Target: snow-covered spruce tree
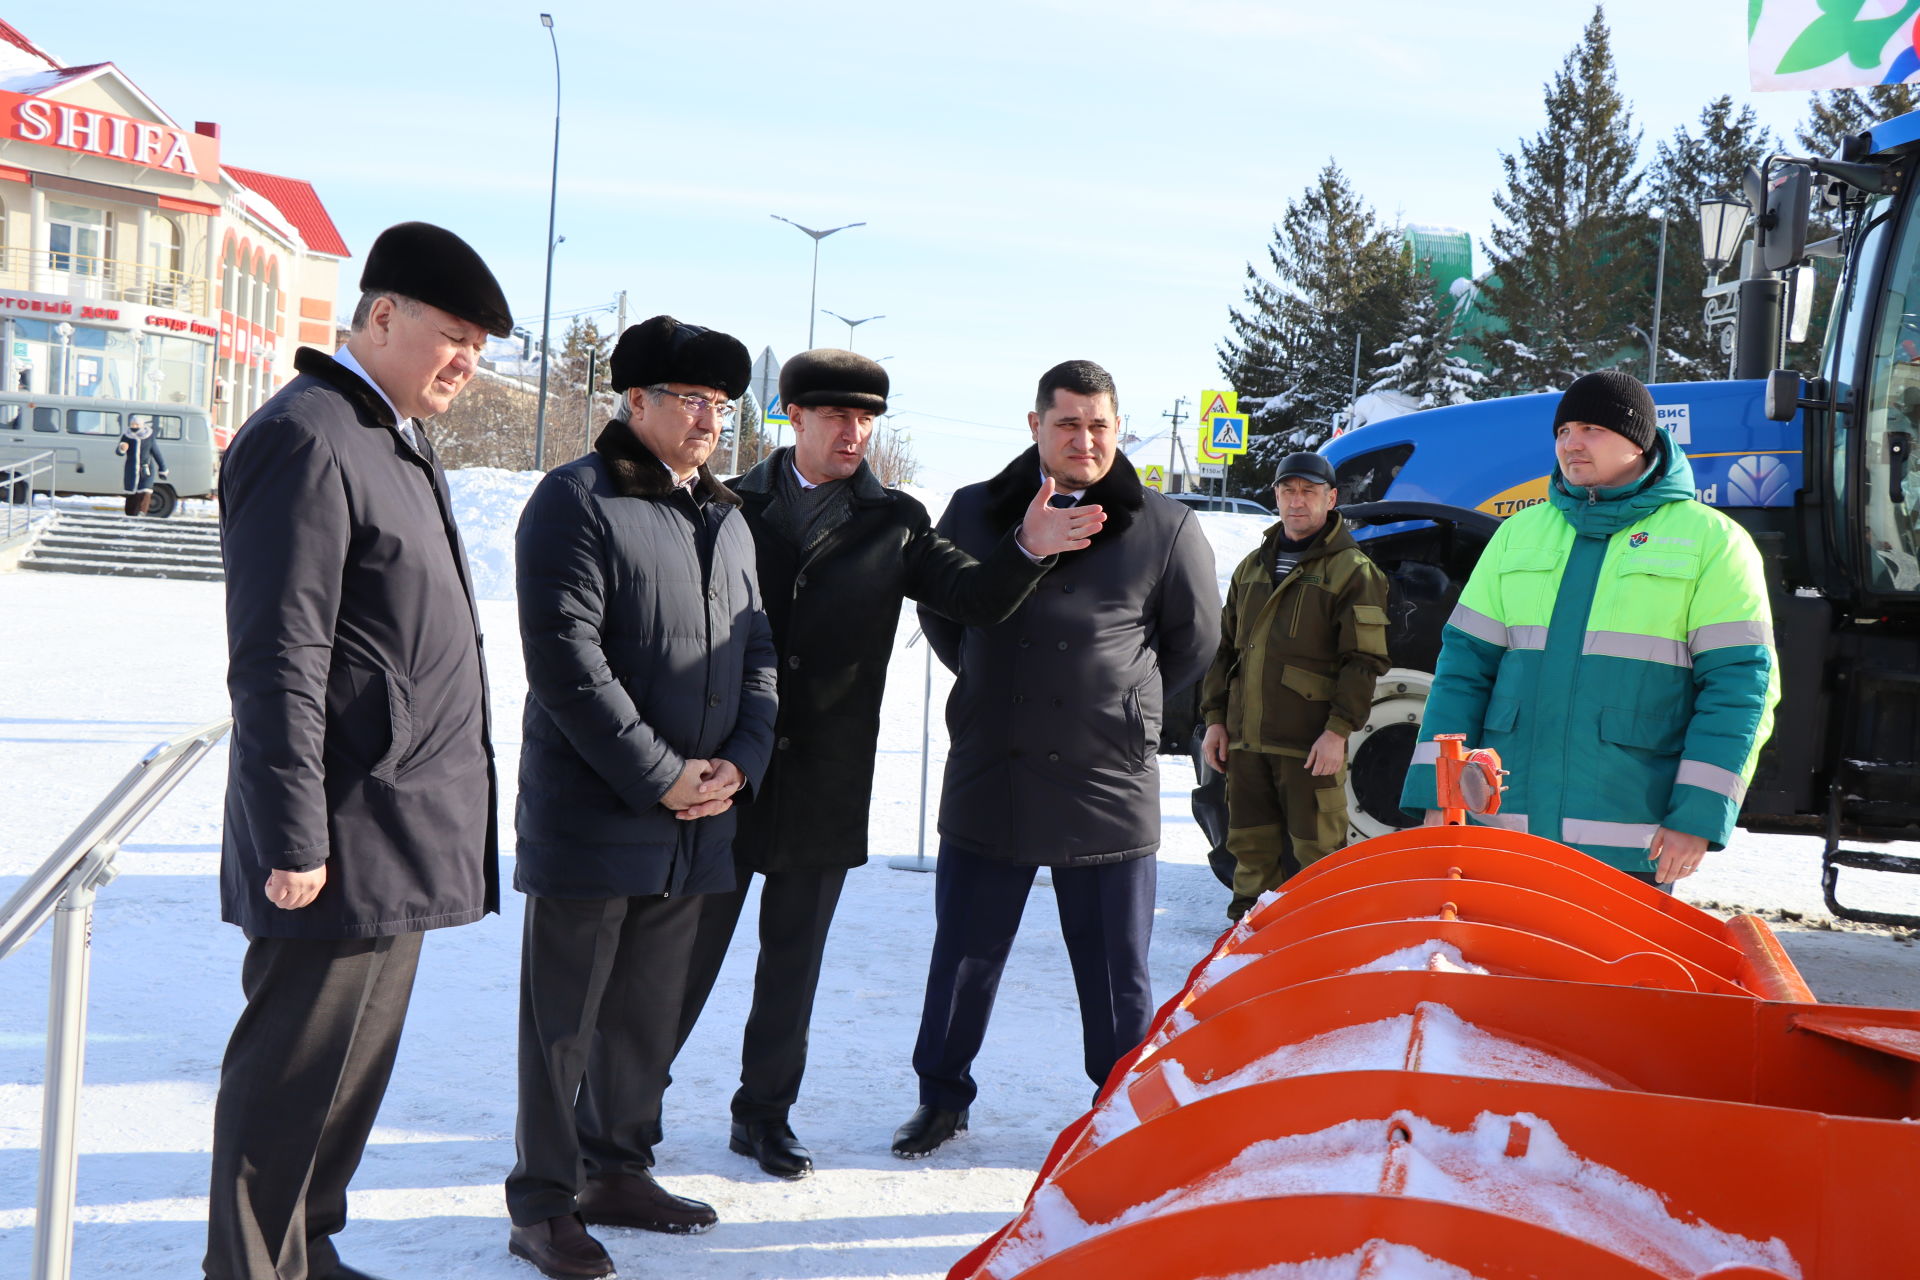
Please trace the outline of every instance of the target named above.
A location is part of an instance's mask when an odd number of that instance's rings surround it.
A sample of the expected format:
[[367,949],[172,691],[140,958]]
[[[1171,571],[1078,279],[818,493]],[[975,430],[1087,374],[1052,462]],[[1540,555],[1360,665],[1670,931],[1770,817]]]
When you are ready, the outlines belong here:
[[1444,310],[1437,300],[1430,275],[1417,265],[1408,251],[1403,258],[1404,318],[1396,339],[1375,354],[1383,362],[1375,367],[1368,391],[1396,391],[1411,398],[1421,409],[1464,403],[1475,398],[1488,379],[1466,359],[1453,353],[1456,347],[1453,299]]
[[1498,283],[1484,297],[1507,330],[1487,340],[1497,390],[1509,394],[1561,387],[1595,366],[1607,364],[1630,339],[1625,324],[1645,324],[1651,309],[1651,267],[1639,212],[1638,134],[1628,104],[1617,89],[1610,37],[1603,9],[1597,6],[1580,41],[1545,88],[1546,126],[1514,154],[1502,154],[1506,189],[1493,197],[1500,219],[1487,250]]
[[[1652,211],[1666,210],[1668,219],[1661,335],[1660,375],[1663,381],[1726,378],[1729,358],[1710,342],[1705,326],[1702,293],[1708,280],[1700,252],[1699,202],[1717,197],[1741,198],[1744,171],[1778,149],[1778,143],[1748,105],[1735,106],[1730,95],[1721,95],[1700,110],[1697,134],[1684,126],[1675,130],[1671,139],[1657,143],[1657,157],[1648,174]],[[1658,237],[1657,222],[1646,234]]]
[[1232,469],[1234,489],[1254,494],[1269,482],[1274,464],[1286,453],[1319,445],[1351,401],[1356,334],[1363,351],[1375,351],[1398,334],[1405,294],[1401,283],[1400,238],[1395,229],[1382,227],[1369,206],[1352,188],[1336,162],[1330,160],[1312,184],[1288,206],[1267,250],[1270,276],[1249,262],[1244,304],[1230,311],[1231,332],[1217,349],[1220,368],[1250,418],[1250,449],[1246,463]]

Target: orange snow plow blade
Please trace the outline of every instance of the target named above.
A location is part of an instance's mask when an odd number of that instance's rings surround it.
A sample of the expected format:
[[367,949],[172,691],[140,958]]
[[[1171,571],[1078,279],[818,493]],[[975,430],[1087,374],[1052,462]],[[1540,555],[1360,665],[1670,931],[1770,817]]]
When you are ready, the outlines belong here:
[[1919,1174],[1920,1012],[1819,1005],[1766,924],[1749,915],[1723,921],[1559,844],[1497,827],[1449,826],[1394,832],[1314,863],[1229,930],[1160,1013],[1146,1041],[1116,1067],[1091,1112],[1061,1134],[1020,1217],[955,1265],[950,1277],[1227,1277],[1312,1261],[1314,1276],[1430,1275],[1834,1280],[1915,1273],[1904,1227]]
[[[1091,1239],[1018,1273],[1032,1280],[1185,1280],[1256,1273],[1279,1264],[1356,1256],[1350,1276],[1364,1280],[1410,1273],[1394,1270],[1396,1245],[1488,1280],[1658,1280],[1660,1275],[1584,1242],[1495,1214],[1446,1204],[1381,1196],[1311,1196],[1234,1201],[1149,1219]],[[1730,1280],[1751,1280],[1771,1273],[1751,1273]]]

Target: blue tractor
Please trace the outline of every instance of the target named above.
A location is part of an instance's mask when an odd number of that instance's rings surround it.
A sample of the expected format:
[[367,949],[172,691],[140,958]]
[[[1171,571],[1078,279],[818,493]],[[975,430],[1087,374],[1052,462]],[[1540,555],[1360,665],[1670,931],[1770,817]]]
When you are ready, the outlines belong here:
[[[1920,838],[1920,473],[1910,464],[1920,413],[1920,123],[1920,113],[1891,120],[1852,138],[1835,159],[1775,157],[1747,176],[1755,239],[1739,284],[1732,381],[1653,386],[1663,423],[1693,463],[1700,501],[1719,507],[1751,532],[1767,563],[1783,689],[1776,726],[1743,805],[1741,823],[1750,830],[1824,837],[1823,886],[1828,906],[1839,916],[1878,923],[1920,925],[1912,916],[1841,904],[1837,883],[1842,868],[1920,873],[1920,860],[1857,846]],[[1397,802],[1444,625],[1470,572],[1501,517],[1545,498],[1554,463],[1550,425],[1557,395],[1540,394],[1431,410],[1360,427],[1323,446],[1338,476],[1342,509],[1392,582],[1390,646],[1397,668],[1381,683],[1373,718],[1352,743],[1350,810],[1362,836],[1417,822]],[[1783,280],[1810,256],[1836,256],[1843,265],[1818,369],[1780,370]],[[1833,240],[1807,245],[1807,211],[1817,194],[1842,228]]]

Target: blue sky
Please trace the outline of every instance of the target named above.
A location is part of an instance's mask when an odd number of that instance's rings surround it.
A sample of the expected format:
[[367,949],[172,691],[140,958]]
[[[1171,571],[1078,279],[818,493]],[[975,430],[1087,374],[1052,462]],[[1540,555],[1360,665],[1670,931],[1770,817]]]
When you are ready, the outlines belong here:
[[[947,487],[988,475],[1026,443],[1024,415],[1039,373],[1062,358],[1095,358],[1114,372],[1134,432],[1156,433],[1175,398],[1219,383],[1213,351],[1282,210],[1332,155],[1384,217],[1488,231],[1501,152],[1541,127],[1541,90],[1592,12],[1583,0],[1303,3],[1286,0],[984,0],[966,5],[705,3],[664,6],[551,0],[564,77],[554,312],[606,305],[624,288],[631,322],[663,310],[788,356],[806,345],[811,241],[770,213],[817,227],[866,221],[822,243],[818,304],[848,316],[885,315],[860,329],[856,348],[889,359],[898,412],[932,485]],[[220,121],[225,160],[313,181],[357,256],[343,270],[341,298],[351,298],[363,250],[382,227],[410,217],[440,222],[474,242],[499,274],[518,318],[538,328],[553,130],[553,59],[537,1],[434,6],[341,0],[325,7],[259,5],[202,20],[176,7],[114,3],[50,7],[8,19],[65,62],[113,61],[176,119]],[[1607,5],[1623,86],[1651,145],[1723,91],[1751,100],[1781,130],[1801,115],[1801,96],[1747,92],[1742,0],[1617,0]],[[816,341],[844,343],[846,326],[820,315]],[[1165,438],[1140,451],[1164,459]]]

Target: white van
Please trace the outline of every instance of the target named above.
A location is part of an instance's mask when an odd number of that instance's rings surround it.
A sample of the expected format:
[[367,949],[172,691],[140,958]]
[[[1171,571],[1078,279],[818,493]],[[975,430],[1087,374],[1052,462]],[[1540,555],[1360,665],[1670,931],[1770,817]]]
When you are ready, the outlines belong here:
[[119,496],[124,493],[125,459],[115,453],[125,427],[143,419],[152,426],[168,476],[156,481],[148,514],[159,518],[172,514],[181,498],[213,497],[217,484],[218,456],[207,412],[189,406],[126,401],[87,396],[59,396],[22,392],[0,392],[0,463],[13,462],[43,452],[52,452],[55,461],[54,488],[57,494]]

